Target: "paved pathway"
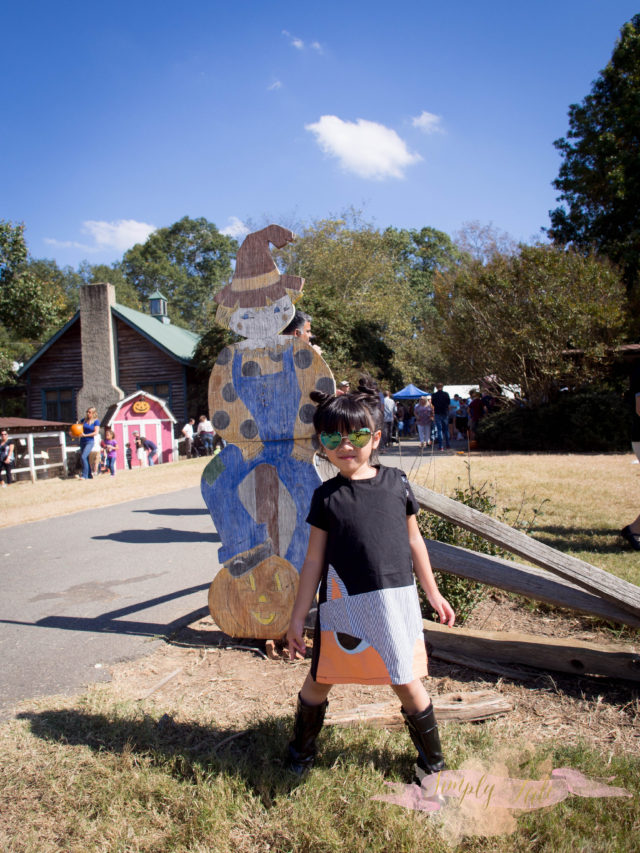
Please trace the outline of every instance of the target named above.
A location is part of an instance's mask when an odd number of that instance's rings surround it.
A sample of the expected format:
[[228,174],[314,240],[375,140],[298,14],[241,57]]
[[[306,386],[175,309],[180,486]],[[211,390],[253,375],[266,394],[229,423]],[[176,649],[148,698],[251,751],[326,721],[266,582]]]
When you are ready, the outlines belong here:
[[107,666],[117,661],[131,659],[151,652],[160,638],[206,611],[208,586],[219,567],[216,556],[220,541],[197,487],[185,490],[3,529],[0,533],[0,580],[2,591],[0,606],[0,717],[8,716],[10,707],[22,699],[62,692],[72,692],[93,681],[109,679]]
[[[219,540],[197,487],[179,491],[0,530],[0,719],[8,716],[14,703],[37,696],[73,692],[94,681],[109,680],[108,665],[150,653],[159,639],[207,611],[207,589],[218,568],[217,555]],[[421,455],[417,441],[404,440],[400,450],[395,446],[381,456],[383,464],[401,467],[411,476],[422,462],[428,462],[432,451]],[[434,460],[446,454],[436,452]]]

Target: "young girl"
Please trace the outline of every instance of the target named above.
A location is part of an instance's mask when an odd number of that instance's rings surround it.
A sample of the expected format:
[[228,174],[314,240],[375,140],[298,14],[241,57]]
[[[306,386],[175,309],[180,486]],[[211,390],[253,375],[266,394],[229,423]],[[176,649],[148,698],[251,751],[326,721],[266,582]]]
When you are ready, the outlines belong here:
[[108,428],[105,431],[105,438],[101,445],[106,452],[106,464],[107,468],[110,472],[111,476],[115,476],[116,453],[118,445],[114,437],[114,432]]
[[428,673],[421,615],[412,567],[442,623],[452,626],[456,618],[452,608],[438,590],[415,515],[419,508],[403,471],[373,463],[381,435],[382,413],[377,394],[361,383],[357,391],[333,397],[314,390],[310,396],[318,405],[312,422],[328,459],[338,468],[339,474],[316,489],[307,520],[312,529],[287,636],[290,660],[305,652],[302,627],[320,582],[319,605],[311,668],[299,694],[293,740],[289,746],[290,767],[300,775],[315,761],[315,740],[322,727],[331,685],[338,683],[390,684],[402,704],[402,713],[417,752],[416,779],[445,768],[432,704],[421,680]]

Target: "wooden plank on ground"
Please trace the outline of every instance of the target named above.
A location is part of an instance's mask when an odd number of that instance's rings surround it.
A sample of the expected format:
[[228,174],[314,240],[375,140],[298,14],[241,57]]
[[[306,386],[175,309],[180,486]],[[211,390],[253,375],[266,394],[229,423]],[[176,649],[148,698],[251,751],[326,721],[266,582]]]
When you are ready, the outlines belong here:
[[526,566],[499,557],[481,554],[459,547],[432,540],[425,540],[428,550],[432,567],[438,570],[522,595],[532,599],[567,608],[633,627],[640,627],[640,619],[617,605],[585,590],[575,584],[535,567]]
[[438,649],[437,651],[431,648],[431,658],[463,666],[472,670],[480,672],[485,672],[512,680],[526,683],[536,680],[542,677],[543,673],[533,673],[512,667],[506,667],[497,663],[479,659],[480,658],[470,658],[460,654],[454,654],[446,650]]
[[[438,721],[478,721],[509,712],[513,709],[513,703],[506,697],[494,691],[483,690],[447,694],[431,697]],[[329,712],[325,721],[325,725],[337,725],[348,727],[364,724],[380,728],[399,729],[403,727],[404,723],[397,701],[364,704],[341,711]]]
[[560,552],[491,517],[413,482],[412,489],[421,507],[469,530],[521,557],[558,575],[593,593],[613,602],[634,615],[640,617],[640,588],[583,561]]
[[569,638],[546,638],[515,632],[480,631],[467,628],[451,628],[423,619],[426,642],[436,657],[438,650],[464,655],[471,660],[476,659],[508,664],[521,664],[547,671],[551,670],[577,674],[598,675],[640,682],[640,653],[630,648],[624,649],[612,645],[587,643]]

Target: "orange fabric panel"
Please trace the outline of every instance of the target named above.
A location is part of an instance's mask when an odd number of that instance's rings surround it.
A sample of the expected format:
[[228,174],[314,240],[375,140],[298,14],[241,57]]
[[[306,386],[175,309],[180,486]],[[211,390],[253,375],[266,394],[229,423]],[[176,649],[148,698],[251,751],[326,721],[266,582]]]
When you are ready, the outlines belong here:
[[383,659],[375,649],[370,646],[366,647],[363,651],[355,654],[348,654],[337,644],[333,631],[321,631],[321,650],[316,677],[316,682],[329,684],[340,683],[390,684],[391,680]]

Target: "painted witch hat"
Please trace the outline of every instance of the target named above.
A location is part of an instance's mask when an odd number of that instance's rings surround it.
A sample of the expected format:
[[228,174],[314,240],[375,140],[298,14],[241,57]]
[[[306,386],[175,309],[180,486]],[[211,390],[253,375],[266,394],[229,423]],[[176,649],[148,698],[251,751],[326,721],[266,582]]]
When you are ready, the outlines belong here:
[[261,230],[251,233],[246,237],[237,253],[235,271],[231,282],[215,295],[215,301],[229,309],[266,306],[288,294],[293,303],[300,298],[304,282],[303,278],[280,273],[274,261],[269,248],[269,243],[281,249],[296,238],[290,230],[273,224]]

